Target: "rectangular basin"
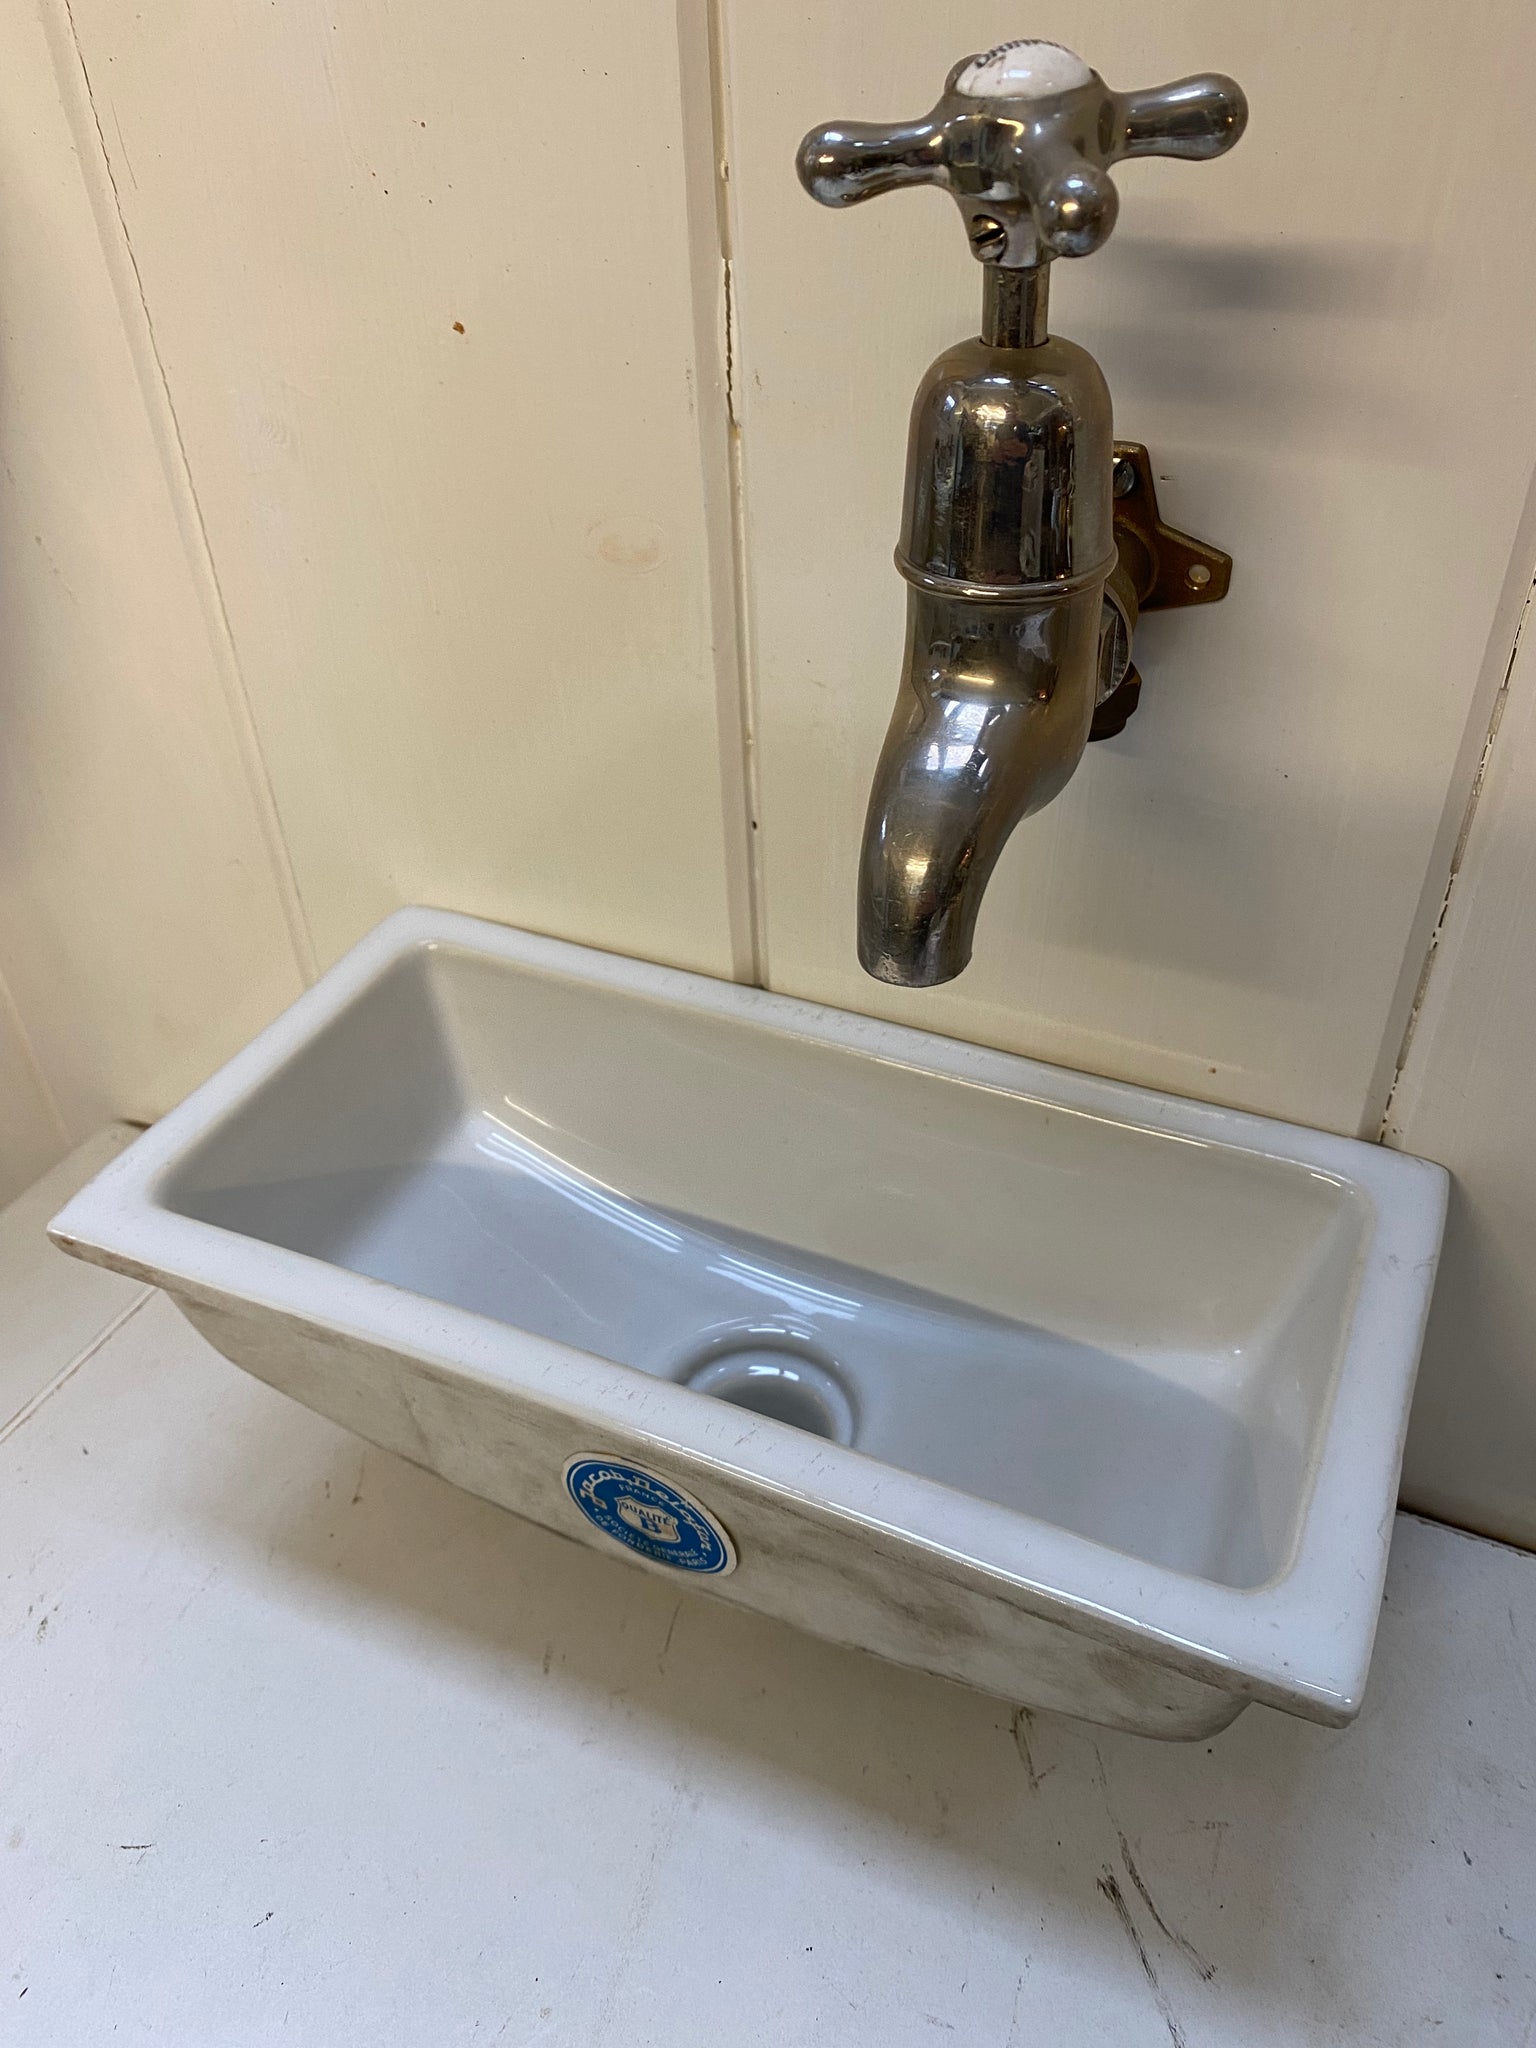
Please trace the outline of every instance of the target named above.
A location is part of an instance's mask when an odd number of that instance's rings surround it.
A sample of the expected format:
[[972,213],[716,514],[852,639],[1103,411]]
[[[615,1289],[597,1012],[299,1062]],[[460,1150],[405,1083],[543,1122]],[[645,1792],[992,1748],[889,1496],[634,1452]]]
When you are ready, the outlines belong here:
[[1444,1220],[1444,1170],[1382,1148],[1081,1075],[892,1025],[443,913],[409,909],[380,926],[256,1041],[75,1196],[50,1229],[65,1251],[161,1285],[209,1340],[237,1364],[364,1436],[561,1533],[832,1639],[1028,1704],[1168,1738],[1209,1735],[1254,1699],[1334,1725],[1358,1710],[1379,1606],[1406,1417]]

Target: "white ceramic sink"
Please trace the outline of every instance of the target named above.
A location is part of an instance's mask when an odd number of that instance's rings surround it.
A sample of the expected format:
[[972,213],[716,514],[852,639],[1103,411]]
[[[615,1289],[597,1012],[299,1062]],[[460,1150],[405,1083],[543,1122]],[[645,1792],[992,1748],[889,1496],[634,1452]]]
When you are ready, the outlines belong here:
[[66,1251],[158,1283],[231,1360],[371,1439],[556,1530],[829,1637],[1006,1697],[1165,1737],[1205,1736],[1255,1699],[1336,1725],[1358,1709],[1380,1601],[1403,1433],[1442,1227],[1444,1171],[1375,1147],[1066,1072],[969,1045],[449,915],[413,909],[389,919],[235,1060],[99,1175],[51,1226]]

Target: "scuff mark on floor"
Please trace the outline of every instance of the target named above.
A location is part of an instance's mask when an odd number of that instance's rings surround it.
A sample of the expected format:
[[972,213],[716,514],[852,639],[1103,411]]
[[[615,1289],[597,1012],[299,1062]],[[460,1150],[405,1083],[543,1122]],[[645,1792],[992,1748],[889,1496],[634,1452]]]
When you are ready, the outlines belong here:
[[1022,1707],[1016,1710],[1013,1721],[1014,1740],[1025,1769],[1031,1793],[1038,1793],[1045,1779],[1055,1768],[1054,1764],[1047,1766],[1043,1771],[1037,1768],[1033,1757],[1030,1739],[1033,1728],[1032,1716],[1029,1710]]
[[666,1661],[683,1604],[680,1599],[675,1605],[657,1661],[658,1673],[664,1673]]
[[178,1626],[184,1620],[191,1608],[213,1584],[220,1575],[222,1567],[216,1565],[205,1574],[178,1610],[175,1621]]
[[644,1950],[644,1934],[655,1905],[663,1867],[670,1852],[687,1794],[683,1783],[677,1783],[664,1809],[656,1816],[649,1848],[634,1884],[630,1904],[613,1946],[611,1973],[599,2003],[592,2039],[607,2040],[620,2009],[624,1982]]
[[1157,1926],[1169,1943],[1185,1956],[1202,1980],[1209,1982],[1217,1972],[1215,1964],[1207,1960],[1184,1935],[1171,1927],[1162,1915],[1136,1865],[1125,1834],[1117,1830],[1123,1860],[1127,1874]]
[[1019,2025],[1020,2011],[1026,1978],[1030,1967],[1030,1958],[1026,1956],[1023,1962],[1023,1967],[1017,1979],[1011,2009],[1009,2031],[1005,2048],[1015,2048],[1019,2038]]
[[1186,2036],[1161,1985],[1147,1948],[1137,1928],[1113,1869],[1105,1864],[1097,1881],[1097,1888],[1112,1908],[1135,1952],[1147,1981],[1159,2013],[1166,2025],[1173,2048],[1187,2048]]

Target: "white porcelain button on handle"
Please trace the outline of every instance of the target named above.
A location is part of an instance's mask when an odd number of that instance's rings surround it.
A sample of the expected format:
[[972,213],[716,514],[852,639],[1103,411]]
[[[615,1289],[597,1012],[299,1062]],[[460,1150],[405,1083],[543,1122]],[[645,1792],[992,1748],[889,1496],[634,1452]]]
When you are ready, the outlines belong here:
[[1056,43],[1036,40],[1010,41],[971,59],[956,76],[955,90],[966,97],[1041,99],[1090,84],[1093,73],[1079,56]]

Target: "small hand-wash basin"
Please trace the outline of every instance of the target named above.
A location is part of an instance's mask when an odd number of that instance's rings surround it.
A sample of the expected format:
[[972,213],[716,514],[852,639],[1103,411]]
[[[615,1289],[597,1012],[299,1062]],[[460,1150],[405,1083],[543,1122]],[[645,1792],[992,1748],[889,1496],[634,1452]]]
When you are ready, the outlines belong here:
[[1379,1606],[1403,1432],[1444,1216],[1444,1171],[1376,1147],[1080,1075],[911,1030],[434,911],[391,917],[224,1069],[103,1171],[51,1225],[61,1247],[165,1287],[200,1331],[238,1364],[363,1435],[522,1515],[822,1635],[1011,1699],[1165,1737],[1208,1735],[1254,1699],[1335,1725],[1358,1709]]

